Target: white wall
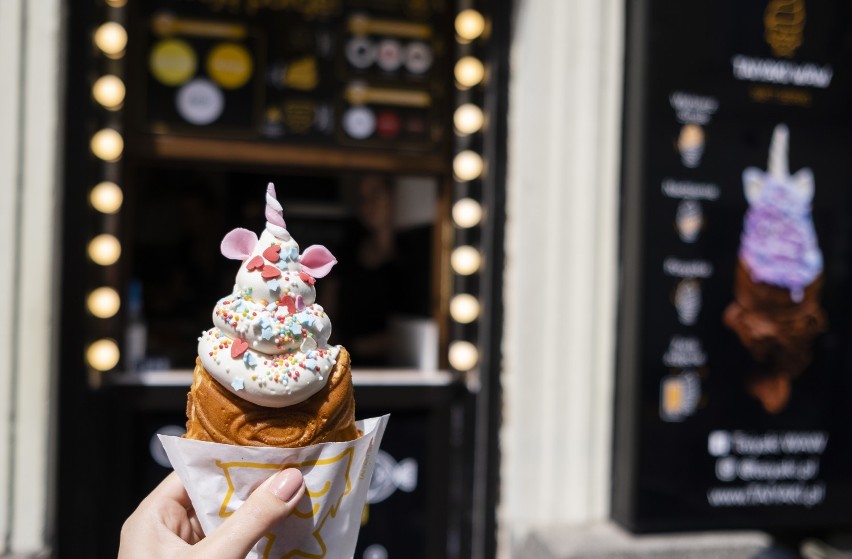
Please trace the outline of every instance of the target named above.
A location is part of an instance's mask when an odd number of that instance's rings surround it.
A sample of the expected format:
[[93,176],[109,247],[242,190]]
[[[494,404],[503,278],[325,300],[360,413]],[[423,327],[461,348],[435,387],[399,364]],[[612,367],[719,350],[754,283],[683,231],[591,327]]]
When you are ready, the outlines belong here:
[[609,513],[617,270],[617,205],[619,177],[623,56],[624,0],[518,0],[511,60],[505,291],[506,311],[503,384],[505,401],[501,445],[502,454],[500,522],[501,556],[533,528],[564,524],[579,524],[606,519]]
[[56,232],[59,143],[61,13],[59,0],[0,0],[0,293],[4,294],[0,324],[0,552],[27,554],[43,550],[48,539],[51,473],[49,455],[53,395],[51,391],[57,315],[56,278],[59,271]]

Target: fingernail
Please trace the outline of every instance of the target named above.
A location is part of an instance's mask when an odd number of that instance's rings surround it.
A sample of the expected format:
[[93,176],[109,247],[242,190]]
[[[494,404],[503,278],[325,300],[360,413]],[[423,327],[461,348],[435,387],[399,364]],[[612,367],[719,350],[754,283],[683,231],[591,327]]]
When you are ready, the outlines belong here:
[[301,488],[303,484],[303,476],[299,470],[290,468],[277,473],[271,481],[269,488],[272,493],[281,501],[288,502],[294,498]]

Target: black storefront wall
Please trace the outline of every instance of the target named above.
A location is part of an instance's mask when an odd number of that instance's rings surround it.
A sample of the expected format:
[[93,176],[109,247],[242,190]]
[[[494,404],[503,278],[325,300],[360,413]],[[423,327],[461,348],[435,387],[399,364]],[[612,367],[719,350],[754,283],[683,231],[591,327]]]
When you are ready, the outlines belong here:
[[649,0],[629,3],[625,103],[622,270],[614,506],[615,519],[637,531],[750,528],[802,533],[851,527],[852,453],[852,363],[850,359],[852,168],[848,154],[852,141],[852,35],[850,2],[767,1],[755,2],[672,3]]
[[[226,182],[255,173],[306,178],[314,184],[352,172],[411,173],[437,177],[443,185],[449,185],[451,49],[453,3],[434,2],[442,11],[433,18],[444,34],[432,44],[445,57],[429,80],[419,80],[420,88],[432,88],[445,112],[411,117],[432,123],[425,136],[420,126],[408,129],[407,143],[374,138],[362,146],[336,132],[316,131],[304,142],[277,135],[278,127],[256,127],[261,110],[245,114],[239,90],[226,92],[226,104],[241,110],[225,115],[232,126],[195,130],[151,97],[148,48],[156,44],[144,17],[124,19],[130,35],[126,56],[133,64],[107,60],[93,51],[91,31],[113,11],[97,1],[69,5],[68,64],[65,139],[65,195],[63,217],[62,321],[58,439],[59,453],[56,541],[58,557],[114,557],[122,521],[167,471],[157,460],[159,449],[151,444],[153,434],[165,427],[176,431],[183,425],[188,377],[173,385],[165,377],[146,383],[134,375],[91,375],[84,363],[84,347],[94,337],[117,335],[130,321],[126,304],[114,320],[96,321],[84,311],[86,294],[94,285],[113,285],[126,295],[135,248],[128,227],[156,230],[158,219],[132,220],[151,177],[197,168],[202,176],[228,175]],[[509,9],[503,2],[495,6],[492,47],[483,51],[492,79],[480,90],[468,91],[468,101],[481,97],[487,111],[496,114],[485,133],[468,140],[495,161],[482,185],[467,184],[469,196],[481,195],[491,217],[481,235],[486,267],[481,285],[485,313],[477,331],[482,349],[482,392],[473,395],[452,375],[449,381],[379,382],[355,380],[359,419],[391,412],[393,418],[383,443],[382,468],[377,470],[374,502],[365,515],[357,556],[434,557],[492,556],[494,551],[498,461],[499,387],[500,280],[503,205]],[[117,121],[128,148],[118,164],[106,164],[93,158],[88,141],[107,116],[114,125],[117,118],[96,106],[91,97],[91,82],[104,71],[122,73],[128,87],[125,111]],[[127,208],[119,219],[94,214],[86,202],[91,186],[104,178],[122,183]],[[87,241],[105,230],[122,238],[124,264],[106,270],[85,265]],[[318,62],[321,91],[330,95],[341,80],[339,63],[327,58]],[[270,61],[270,53],[256,49],[259,35],[250,33],[245,46],[259,64]],[[405,3],[364,0],[351,5],[364,9],[394,10]],[[187,4],[194,17],[216,5],[200,2]],[[253,16],[252,30],[272,22]],[[132,15],[149,12],[131,4]],[[172,363],[177,367],[191,365],[191,360]],[[442,238],[440,250],[448,249],[448,238]],[[213,46],[202,41],[196,46],[203,50]],[[245,88],[263,89],[251,80]],[[298,123],[301,111],[289,114]]]

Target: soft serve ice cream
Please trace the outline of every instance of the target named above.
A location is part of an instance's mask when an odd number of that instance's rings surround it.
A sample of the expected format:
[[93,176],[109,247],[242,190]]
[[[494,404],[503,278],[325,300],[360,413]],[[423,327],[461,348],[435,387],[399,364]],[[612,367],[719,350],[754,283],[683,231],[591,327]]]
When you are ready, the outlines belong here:
[[227,234],[220,245],[223,256],[242,261],[232,293],[218,301],[213,312],[213,328],[203,332],[198,341],[198,360],[187,408],[189,438],[244,444],[295,446],[355,438],[354,413],[349,356],[345,349],[327,343],[333,327],[322,306],[316,303],[315,281],[329,273],[337,261],[325,247],[314,245],[300,253],[299,246],[286,229],[282,207],[276,197],[274,186],[269,184],[266,195],[266,226],[260,237],[245,229],[236,229]]
[[198,353],[203,365],[214,378],[237,395],[255,404],[271,407],[284,407],[304,401],[322,388],[340,349],[328,345],[331,323],[322,306],[316,304],[315,278],[326,276],[336,261],[328,250],[320,246],[311,246],[300,255],[298,245],[287,231],[280,204],[276,199],[274,186],[270,184],[267,191],[266,227],[258,240],[253,232],[243,229],[232,230],[222,241],[222,254],[229,258],[244,260],[238,272],[233,292],[217,302],[213,315],[214,328],[205,331],[199,339]]

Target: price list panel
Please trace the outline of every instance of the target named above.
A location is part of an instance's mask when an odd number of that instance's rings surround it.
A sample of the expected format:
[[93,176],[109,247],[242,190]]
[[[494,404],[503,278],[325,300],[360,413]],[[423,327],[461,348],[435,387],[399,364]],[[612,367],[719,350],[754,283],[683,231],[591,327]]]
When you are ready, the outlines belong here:
[[852,166],[847,152],[852,144],[852,113],[848,101],[852,92],[852,34],[844,23],[852,14],[850,2],[811,3],[800,0],[674,4],[650,0],[633,7],[627,76],[623,262],[626,276],[621,295],[614,511],[617,520],[638,531],[727,528],[782,529],[852,525],[852,477],[852,363],[850,353],[852,294]]
[[140,6],[135,31],[140,46],[136,48],[135,80],[143,93],[136,122],[143,133],[168,134],[193,137],[256,140],[277,144],[358,147],[428,152],[439,150],[447,138],[448,105],[452,92],[448,57],[452,54],[451,16],[444,1],[398,0],[330,0],[278,1],[156,0]]

